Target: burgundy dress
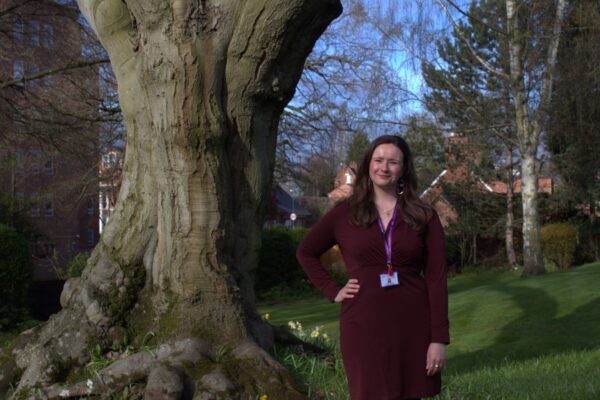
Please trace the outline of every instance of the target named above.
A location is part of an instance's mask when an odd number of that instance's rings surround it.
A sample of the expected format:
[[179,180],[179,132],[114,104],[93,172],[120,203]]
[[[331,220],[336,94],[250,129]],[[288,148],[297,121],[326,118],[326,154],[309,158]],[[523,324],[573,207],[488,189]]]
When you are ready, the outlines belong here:
[[313,284],[320,289],[329,300],[333,301],[340,288],[322,266],[319,257],[335,244],[339,245],[350,278],[356,278],[360,286],[358,294],[352,299],[342,301],[340,316],[340,336],[341,350],[348,380],[351,398],[355,400],[398,400],[408,398],[429,397],[438,394],[441,388],[441,377],[439,373],[428,378],[426,371],[426,355],[430,342],[449,343],[448,300],[446,276],[445,243],[443,230],[438,216],[435,212],[422,233],[410,228],[398,214],[394,228],[392,239],[392,263],[399,276],[400,285],[382,288],[380,282],[380,274],[386,272],[386,255],[383,235],[377,223],[365,228],[355,227],[349,223],[349,206],[344,202],[330,210],[307,235],[298,248],[297,258]]

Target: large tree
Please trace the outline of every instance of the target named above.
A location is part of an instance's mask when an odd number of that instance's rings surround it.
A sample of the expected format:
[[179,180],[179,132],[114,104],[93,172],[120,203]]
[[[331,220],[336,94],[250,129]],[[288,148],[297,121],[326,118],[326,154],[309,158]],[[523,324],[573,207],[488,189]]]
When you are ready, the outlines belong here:
[[461,31],[448,7],[469,18],[474,18],[467,12],[459,8],[452,0],[436,0],[449,17],[462,42],[467,46],[473,57],[484,69],[500,78],[509,89],[510,97],[514,109],[515,121],[521,164],[523,223],[523,247],[524,275],[540,274],[545,271],[541,249],[538,206],[538,166],[537,159],[541,134],[548,118],[553,87],[558,47],[568,0],[521,1],[511,0],[498,1],[506,8],[506,29],[502,33],[506,35],[508,50],[508,72],[497,67],[486,58],[486,53],[480,51],[472,45],[472,40]]
[[[506,12],[501,3],[496,0],[472,1],[468,11],[468,17],[463,21],[458,21],[451,35],[437,42],[438,60],[436,64],[424,62],[422,66],[424,79],[430,89],[425,96],[425,105],[439,120],[445,126],[467,137],[472,144],[476,143],[479,156],[493,161],[497,168],[489,168],[489,162],[472,167],[477,169],[478,175],[489,181],[497,179],[497,175],[507,182],[507,193],[505,199],[505,227],[504,234],[507,259],[510,265],[515,267],[517,263],[514,247],[514,214],[513,185],[515,164],[513,160],[513,152],[518,146],[515,122],[515,114],[507,82],[495,72],[490,71],[489,65],[507,75],[509,71],[508,42],[506,32]],[[485,60],[486,66],[479,60]]]
[[[174,382],[171,390],[199,398],[252,398],[264,392],[274,398],[294,398],[301,395],[291,386],[289,376],[260,348],[271,345],[274,331],[255,312],[252,272],[257,261],[264,204],[270,189],[278,121],[283,108],[292,96],[306,58],[320,34],[342,10],[338,0],[236,1],[191,1],[78,0],[79,5],[109,55],[118,84],[120,102],[128,135],[123,181],[115,214],[90,258],[81,278],[68,280],[60,299],[64,309],[42,326],[22,336],[3,365],[0,375],[0,393],[6,392],[15,365],[22,370],[15,397],[37,388],[49,398],[80,395],[86,392],[107,394],[124,386],[129,378],[154,382],[164,378]],[[139,344],[150,331],[156,335],[159,346],[152,355],[143,351],[115,362],[88,381],[77,381],[78,371],[88,360],[88,350],[99,343],[100,350],[122,340],[126,331]],[[78,382],[66,387],[64,381]]]
[[600,159],[594,150],[600,148],[600,70],[598,66],[600,62],[600,7],[596,1],[584,0],[572,2],[569,10],[565,32],[558,54],[556,88],[552,101],[553,112],[551,116],[545,143],[552,156],[551,161],[554,168],[561,178],[561,188],[571,204],[584,204],[591,223],[595,221],[597,210],[596,204],[600,196]]
[[510,73],[507,78],[515,110],[517,131],[521,158],[521,165],[523,220],[523,247],[524,275],[541,274],[545,271],[541,246],[538,206],[538,173],[536,162],[541,133],[548,118],[553,87],[555,66],[562,25],[568,3],[568,0],[544,1],[541,5],[534,2],[527,2],[520,4],[515,0],[505,0],[508,26]]

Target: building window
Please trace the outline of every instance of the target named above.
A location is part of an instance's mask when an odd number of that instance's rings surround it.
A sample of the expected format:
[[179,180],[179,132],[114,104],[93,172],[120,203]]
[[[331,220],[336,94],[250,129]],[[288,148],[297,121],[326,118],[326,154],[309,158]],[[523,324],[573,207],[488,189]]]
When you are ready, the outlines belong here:
[[50,25],[45,24],[47,25],[43,25],[42,30],[42,45],[47,48],[49,49],[54,47],[54,28]]
[[13,37],[16,42],[21,43],[23,42],[25,35],[25,25],[21,17],[17,16],[14,20],[13,25]]
[[39,74],[40,70],[39,66],[36,64],[29,64],[29,81],[30,87],[38,87],[42,82],[43,84],[43,80],[42,78],[30,79],[33,77],[38,74]]
[[25,171],[25,149],[21,148],[18,148],[16,152],[16,161],[15,172],[18,173],[24,173]]
[[36,192],[32,192],[30,196],[30,205],[31,203],[30,213],[31,217],[36,218],[40,216],[40,211],[38,194]]
[[53,217],[54,215],[53,198],[53,194],[47,194],[45,203],[44,210],[45,217]]
[[95,244],[95,234],[94,229],[90,228],[88,228],[87,231],[87,243],[88,247],[93,247]]
[[29,26],[29,35],[30,43],[35,46],[39,46],[40,44],[40,24],[36,21],[30,21]]
[[[16,80],[23,79],[25,75],[25,66],[24,62],[20,60],[16,60],[13,64],[13,79]],[[17,82],[17,86],[22,87],[24,87],[24,82],[22,81],[18,83]]]
[[41,174],[40,173],[40,152],[37,150],[33,149],[29,151],[31,164],[31,170],[32,174],[37,175]]
[[352,174],[348,173],[345,173],[345,184],[350,185],[352,184]]
[[47,160],[44,166],[44,174],[48,176],[51,176],[55,174],[54,160],[51,158],[48,160]]
[[47,258],[48,257],[53,257],[55,252],[55,244],[51,243],[45,243],[43,246],[44,252]]
[[93,198],[90,197],[87,202],[87,204],[86,211],[88,216],[93,216],[94,214],[94,202]]
[[15,195],[16,200],[17,204],[18,210],[23,210],[25,205],[25,200],[24,193],[22,192],[16,192]]
[[114,168],[116,166],[117,158],[116,154],[113,152],[103,155],[102,159],[103,167],[106,170]]

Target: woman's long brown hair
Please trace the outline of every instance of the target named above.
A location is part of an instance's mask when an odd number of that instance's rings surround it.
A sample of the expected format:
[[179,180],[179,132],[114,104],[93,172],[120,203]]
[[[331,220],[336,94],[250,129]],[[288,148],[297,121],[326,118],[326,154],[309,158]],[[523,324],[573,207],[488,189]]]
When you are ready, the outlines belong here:
[[374,201],[374,193],[369,174],[369,167],[375,148],[383,144],[392,144],[399,148],[403,155],[403,174],[398,183],[398,193],[402,193],[399,197],[399,215],[411,228],[422,231],[433,214],[432,207],[420,200],[417,194],[417,178],[414,170],[412,154],[406,141],[399,136],[391,135],[386,135],[377,138],[369,146],[358,169],[357,176],[353,193],[348,200],[350,215],[350,221],[354,226],[366,227],[375,222],[379,216]]

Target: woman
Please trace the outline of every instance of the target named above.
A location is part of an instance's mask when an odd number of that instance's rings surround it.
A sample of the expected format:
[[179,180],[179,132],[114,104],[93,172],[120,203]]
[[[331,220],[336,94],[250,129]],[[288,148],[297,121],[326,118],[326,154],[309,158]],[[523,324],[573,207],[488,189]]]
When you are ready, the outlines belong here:
[[[405,141],[400,136],[381,136],[370,145],[358,170],[354,192],[350,198],[334,207],[308,234],[298,247],[297,258],[311,281],[330,301],[341,302],[340,325],[341,349],[352,400],[388,400],[411,399],[434,396],[441,391],[441,373],[445,363],[445,346],[449,343],[445,249],[444,235],[438,216],[432,208],[420,200],[416,194],[417,184],[411,152]],[[335,244],[339,244],[350,279],[341,289],[322,266],[318,257]]]

